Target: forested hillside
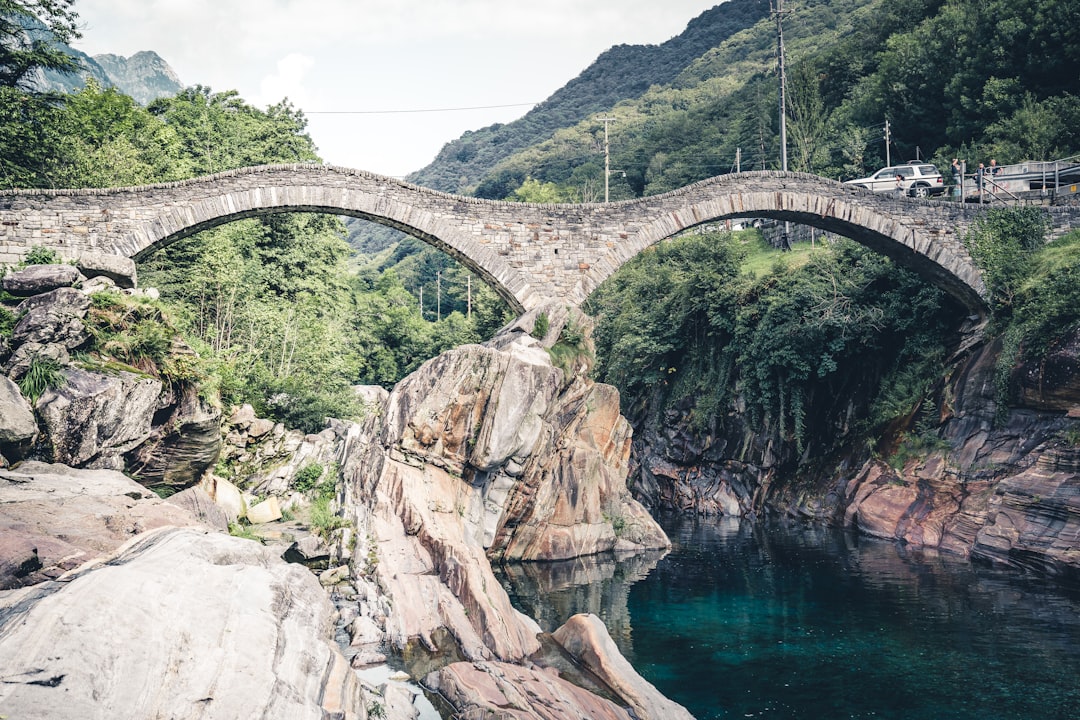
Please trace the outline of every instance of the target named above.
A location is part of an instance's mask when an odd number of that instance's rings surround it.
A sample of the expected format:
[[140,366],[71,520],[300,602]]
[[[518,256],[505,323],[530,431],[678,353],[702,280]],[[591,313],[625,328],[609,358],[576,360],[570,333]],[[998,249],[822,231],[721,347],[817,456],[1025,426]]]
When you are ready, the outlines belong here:
[[[459,313],[449,298],[470,280],[463,274],[447,277],[445,311],[422,316],[416,299],[395,273],[350,267],[344,222],[327,215],[292,214],[242,220],[183,239],[148,258],[139,266],[140,284],[160,290],[160,300],[98,300],[106,320],[79,362],[138,368],[140,372],[171,373],[170,380],[196,381],[208,402],[251,403],[264,415],[308,431],[319,431],[327,416],[348,417],[359,411],[352,384],[391,385],[425,360],[449,347],[476,340],[502,323],[504,307],[491,290],[474,280],[471,307],[463,287]],[[244,166],[284,162],[319,162],[302,113],[285,101],[262,110],[247,103],[234,91],[216,92],[198,85],[144,107],[114,88],[103,88],[92,81],[82,90],[68,95],[42,91],[34,79],[44,70],[64,72],[76,69],[77,58],[58,49],[57,42],[77,38],[77,26],[70,2],[30,2],[0,3],[0,188],[116,187],[178,180]],[[31,14],[52,30],[54,42],[31,45],[3,41],[5,31],[26,23]],[[7,351],[17,300],[0,293],[0,360]],[[29,260],[41,263],[56,259],[38,251]]]
[[[885,163],[883,128],[887,119],[891,129],[891,159],[930,158],[945,166],[956,155],[975,163],[996,157],[1000,163],[1066,157],[1080,149],[1080,89],[1075,70],[1080,53],[1080,4],[1074,0],[1039,2],[932,0],[805,0],[785,3],[784,34],[788,67],[789,167],[833,177],[854,177]],[[736,9],[748,28],[727,35],[666,82],[592,110],[618,119],[611,128],[612,199],[659,193],[733,169],[739,149],[743,170],[779,167],[775,23],[759,5],[728,2],[707,13],[717,19]],[[489,169],[476,184],[476,195],[491,198],[509,198],[528,178],[556,185],[557,195],[568,200],[596,200],[603,185],[602,124],[587,116],[534,141],[531,131],[516,135],[514,123],[499,128],[500,146],[521,148]],[[455,154],[475,144],[475,132],[452,144],[417,179],[436,178],[459,167]],[[548,117],[559,116],[558,93],[544,105]],[[632,77],[637,65],[618,69]]]
[[515,152],[551,137],[557,130],[574,125],[627,99],[640,97],[653,86],[670,84],[690,64],[726,39],[753,25],[768,14],[767,0],[729,0],[690,21],[684,32],[662,44],[643,46],[618,45],[602,53],[593,64],[520,119],[506,124],[499,124],[469,132],[446,145],[432,163],[407,178],[412,182],[447,192],[471,195],[479,180],[496,164]]

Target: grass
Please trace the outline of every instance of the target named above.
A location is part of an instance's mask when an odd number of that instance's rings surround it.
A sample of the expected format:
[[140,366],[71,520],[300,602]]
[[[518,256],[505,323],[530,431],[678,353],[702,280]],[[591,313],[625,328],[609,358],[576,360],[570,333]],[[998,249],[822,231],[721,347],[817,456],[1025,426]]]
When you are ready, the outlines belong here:
[[21,394],[33,404],[47,389],[59,387],[64,381],[64,377],[57,362],[51,359],[40,356],[34,356],[31,360],[27,372],[18,382]]
[[821,251],[825,245],[821,241],[812,246],[806,242],[794,243],[790,251],[785,252],[768,244],[759,230],[747,230],[732,234],[746,252],[746,256],[741,265],[741,273],[758,278],[762,277],[771,271],[778,263],[782,263],[790,269],[795,269],[806,264],[814,253]]

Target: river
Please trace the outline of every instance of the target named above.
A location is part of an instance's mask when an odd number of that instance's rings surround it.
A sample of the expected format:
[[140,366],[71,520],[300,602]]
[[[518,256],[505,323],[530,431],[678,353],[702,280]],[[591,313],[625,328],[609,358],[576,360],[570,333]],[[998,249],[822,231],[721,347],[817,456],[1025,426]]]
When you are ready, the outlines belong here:
[[599,614],[622,651],[643,676],[701,720],[741,718],[948,720],[1074,720],[1080,717],[1080,593],[1013,572],[977,566],[954,556],[912,552],[897,544],[803,524],[673,516],[661,519],[674,545],[669,554],[653,553],[620,560],[607,556],[556,563],[513,565],[501,568],[502,581],[519,607],[549,631],[577,611]]

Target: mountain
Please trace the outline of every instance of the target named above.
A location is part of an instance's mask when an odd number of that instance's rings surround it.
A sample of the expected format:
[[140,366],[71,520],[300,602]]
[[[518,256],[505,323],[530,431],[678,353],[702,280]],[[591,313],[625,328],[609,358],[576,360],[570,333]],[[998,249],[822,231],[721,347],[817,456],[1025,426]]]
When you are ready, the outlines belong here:
[[447,192],[469,194],[488,171],[500,161],[521,149],[550,138],[558,129],[574,125],[597,113],[604,112],[620,101],[641,96],[653,86],[671,83],[692,62],[725,40],[768,16],[770,4],[765,0],[728,0],[692,19],[683,33],[659,45],[618,45],[604,52],[578,76],[518,120],[471,131],[446,145],[431,164],[409,176],[411,182]]
[[[144,106],[157,98],[171,96],[183,89],[184,85],[170,66],[154,51],[141,51],[127,58],[113,54],[101,54],[92,57],[68,45],[62,43],[58,46],[67,54],[74,58],[83,69],[79,72],[70,74],[38,69],[33,74],[33,85],[36,90],[66,93],[76,92],[84,88],[88,78],[93,78],[102,88],[115,87]],[[27,43],[34,41],[54,41],[53,37],[44,24],[33,16],[20,17]]]
[[92,58],[103,68],[109,80],[121,91],[131,96],[142,105],[146,105],[157,98],[171,96],[183,89],[184,85],[170,66],[154,51],[141,51],[127,58],[113,54],[99,54]]
[[183,89],[184,85],[169,65],[154,51],[141,51],[128,58],[113,54],[102,54],[91,57],[73,48],[66,48],[80,63],[85,70],[74,74],[64,74],[51,71],[38,71],[37,89],[64,93],[77,92],[85,86],[87,78],[92,78],[103,87],[114,87],[135,99],[139,104],[146,105],[157,98],[172,96]]

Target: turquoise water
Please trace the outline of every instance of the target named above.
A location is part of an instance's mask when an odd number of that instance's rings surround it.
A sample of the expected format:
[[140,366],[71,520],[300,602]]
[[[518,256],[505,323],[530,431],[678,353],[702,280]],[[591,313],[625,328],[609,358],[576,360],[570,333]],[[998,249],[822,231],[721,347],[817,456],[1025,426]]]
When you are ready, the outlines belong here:
[[618,562],[610,558],[504,567],[504,583],[517,604],[551,630],[575,612],[592,612],[602,617],[622,651],[645,678],[702,720],[738,718],[949,720],[1080,719],[1080,594],[1009,572],[980,568],[954,557],[909,553],[900,545],[807,526],[676,517],[663,520],[675,547],[666,555],[656,553]]

